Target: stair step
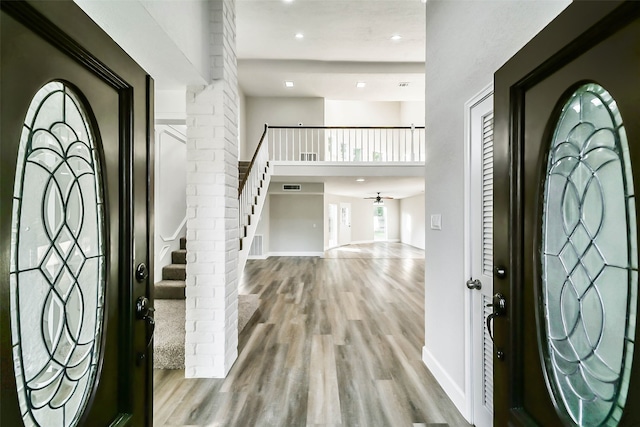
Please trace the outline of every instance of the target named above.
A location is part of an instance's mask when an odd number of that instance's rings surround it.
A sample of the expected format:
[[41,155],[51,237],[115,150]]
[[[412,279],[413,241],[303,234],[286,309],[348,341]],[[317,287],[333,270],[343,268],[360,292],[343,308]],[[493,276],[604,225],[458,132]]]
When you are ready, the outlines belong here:
[[154,285],[154,299],[185,299],[185,281],[179,280],[162,280]]
[[186,280],[186,264],[171,264],[166,266],[162,270],[162,280]]
[[186,257],[187,253],[186,249],[181,249],[179,250],[173,251],[171,255],[172,263],[175,264],[186,264]]
[[186,249],[186,239],[187,238],[184,237],[180,238],[180,249]]

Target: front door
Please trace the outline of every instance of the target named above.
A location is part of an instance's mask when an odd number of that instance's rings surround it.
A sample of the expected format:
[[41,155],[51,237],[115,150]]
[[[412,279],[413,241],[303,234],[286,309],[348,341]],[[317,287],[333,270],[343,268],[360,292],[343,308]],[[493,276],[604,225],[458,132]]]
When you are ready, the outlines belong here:
[[1,123],[0,254],[1,424],[6,426],[151,425],[152,359],[148,344],[152,335],[153,319],[148,313],[150,276],[149,238],[150,222],[149,137],[153,83],[141,69],[71,1],[39,2],[1,2]]
[[495,250],[494,291],[503,294],[506,306],[494,320],[495,425],[590,426],[639,426],[640,420],[640,348],[636,345],[640,332],[637,322],[638,298],[638,214],[634,191],[640,188],[640,2],[599,2],[579,1],[573,3],[495,74]]

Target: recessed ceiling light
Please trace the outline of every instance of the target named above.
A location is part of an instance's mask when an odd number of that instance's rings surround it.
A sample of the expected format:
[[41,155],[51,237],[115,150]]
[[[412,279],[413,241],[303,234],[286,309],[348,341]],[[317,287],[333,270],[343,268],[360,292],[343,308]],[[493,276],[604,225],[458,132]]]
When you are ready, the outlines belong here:
[[356,87],[359,88],[364,88],[366,86],[366,82],[365,82],[360,81],[356,83]]
[[304,37],[303,33],[296,33],[295,36],[295,38],[300,39],[304,38]]
[[293,0],[283,0],[284,2],[289,3],[293,2]]
[[401,38],[402,40],[402,36],[401,36],[397,34],[391,36],[391,40],[396,41],[400,40]]
[[294,82],[292,81],[285,81],[285,86],[289,88],[294,87]]
[[355,180],[358,182],[363,182],[366,180],[363,178],[359,178]]

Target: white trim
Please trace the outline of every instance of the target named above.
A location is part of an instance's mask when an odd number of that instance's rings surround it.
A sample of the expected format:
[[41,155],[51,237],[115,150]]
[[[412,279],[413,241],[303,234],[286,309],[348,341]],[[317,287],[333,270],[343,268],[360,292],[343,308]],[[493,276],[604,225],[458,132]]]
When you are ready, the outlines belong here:
[[471,422],[469,416],[465,412],[467,405],[467,400],[464,392],[448,374],[446,370],[440,365],[436,359],[428,350],[425,345],[422,350],[422,360],[437,381],[443,389],[449,398],[467,421]]
[[[471,223],[470,212],[471,182],[471,112],[474,107],[493,94],[493,83],[490,83],[478,93],[465,103],[464,108],[464,189],[463,198],[464,228],[463,232],[464,240],[464,249],[463,253],[464,265],[464,275],[465,279],[471,276],[471,260],[470,255],[472,240],[470,235]],[[465,339],[465,394],[466,398],[463,405],[460,406],[456,405],[466,419],[473,425],[473,367],[472,356],[473,346],[472,323],[471,291],[465,291],[464,298],[464,307],[465,317],[464,321]]]
[[268,257],[277,256],[300,257],[319,257],[324,258],[324,251],[316,252],[311,252],[313,251],[305,252],[307,251],[303,252],[270,252],[268,253]]
[[247,257],[247,259],[252,260],[266,260],[269,256],[268,254],[265,254],[261,255],[251,255]]
[[382,243],[400,243],[400,239],[388,239],[386,240],[368,240],[352,241],[348,244],[342,245],[343,246],[353,245],[360,244]]

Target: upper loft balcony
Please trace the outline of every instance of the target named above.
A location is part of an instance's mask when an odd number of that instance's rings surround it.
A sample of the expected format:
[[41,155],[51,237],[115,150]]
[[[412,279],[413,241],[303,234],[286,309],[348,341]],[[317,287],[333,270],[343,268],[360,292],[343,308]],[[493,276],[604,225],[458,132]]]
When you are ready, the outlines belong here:
[[269,162],[272,167],[272,176],[290,177],[331,176],[420,176],[424,174],[425,156],[425,127],[410,126],[406,127],[342,127],[320,126],[272,126],[266,125],[260,145],[267,149]]

